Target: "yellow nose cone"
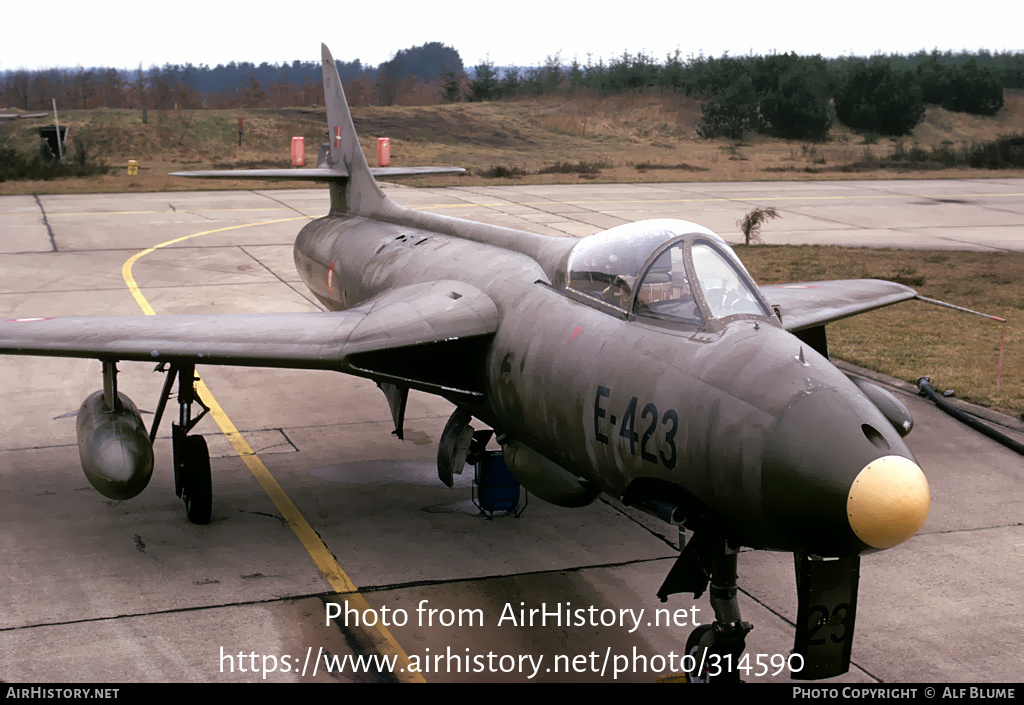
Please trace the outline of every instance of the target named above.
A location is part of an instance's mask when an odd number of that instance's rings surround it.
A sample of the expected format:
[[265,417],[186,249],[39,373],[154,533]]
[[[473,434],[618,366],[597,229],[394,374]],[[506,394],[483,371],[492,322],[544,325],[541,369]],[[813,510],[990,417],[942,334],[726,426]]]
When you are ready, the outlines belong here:
[[899,456],[886,456],[873,461],[863,468],[854,480],[848,496],[847,509],[849,523],[856,536],[867,545],[877,549],[887,549],[904,542],[916,534],[926,521],[930,507],[930,493],[926,478],[919,466],[909,459]]

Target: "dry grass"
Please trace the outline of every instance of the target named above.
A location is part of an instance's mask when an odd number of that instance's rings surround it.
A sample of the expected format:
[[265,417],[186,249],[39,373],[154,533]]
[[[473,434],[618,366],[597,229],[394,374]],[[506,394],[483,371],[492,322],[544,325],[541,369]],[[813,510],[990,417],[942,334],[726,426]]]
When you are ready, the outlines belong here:
[[[502,182],[506,177],[483,177],[494,165],[506,165],[529,173],[517,183],[545,183],[786,179],[1018,176],[1024,172],[965,169],[922,171],[867,168],[851,174],[840,170],[842,166],[863,161],[868,151],[876,160],[894,152],[899,140],[871,140],[837,125],[828,141],[817,143],[790,141],[754,135],[741,142],[722,139],[704,140],[695,135],[701,107],[696,99],[669,93],[540,99],[526,101],[415,107],[366,107],[353,110],[364,151],[373,163],[378,135],[391,137],[393,165],[446,164],[468,167],[470,175],[428,178],[409,183],[436,185]],[[324,108],[199,111],[151,111],[148,125],[142,125],[140,111],[120,110],[70,111],[60,118],[70,126],[72,140],[85,135],[92,141],[92,153],[107,164],[118,166],[137,158],[143,174],[133,181],[123,172],[111,177],[27,183],[0,183],[0,194],[252,187],[253,182],[185,182],[167,177],[167,172],[185,168],[287,165],[292,135],[305,137],[307,164],[315,161],[320,142],[326,139]],[[929,107],[924,121],[903,144],[925,148],[968,144],[1019,131],[1024,117],[1024,91],[1007,90],[1004,110],[992,117],[972,116]],[[33,145],[40,120],[22,121],[3,128],[10,144]],[[539,173],[558,162],[609,163],[599,174]],[[237,146],[237,117],[246,118],[242,146]],[[282,188],[305,184],[280,182]]]
[[953,389],[959,398],[996,408],[1024,420],[1024,287],[1020,286],[1024,265],[1024,253],[894,250],[813,246],[741,246],[736,249],[758,283],[767,284],[818,279],[873,278],[893,280],[913,286],[920,294],[1006,318],[1004,354],[1000,393],[995,390],[1001,324],[973,315],[960,313],[918,302],[908,302],[832,324],[827,328],[832,356],[914,383],[921,376],[931,376],[935,389]]

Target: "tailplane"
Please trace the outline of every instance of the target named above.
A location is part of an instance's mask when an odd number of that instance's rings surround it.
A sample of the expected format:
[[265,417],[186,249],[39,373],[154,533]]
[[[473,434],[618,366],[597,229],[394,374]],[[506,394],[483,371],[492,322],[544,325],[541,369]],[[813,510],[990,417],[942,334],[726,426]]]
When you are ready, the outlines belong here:
[[359,144],[336,64],[327,46],[322,44],[322,66],[329,141],[322,145],[316,168],[223,170],[175,172],[171,175],[195,178],[211,178],[325,181],[330,186],[331,214],[351,213],[368,215],[379,212],[388,200],[376,180],[377,176],[406,176],[461,173],[466,170],[456,167],[370,167]]

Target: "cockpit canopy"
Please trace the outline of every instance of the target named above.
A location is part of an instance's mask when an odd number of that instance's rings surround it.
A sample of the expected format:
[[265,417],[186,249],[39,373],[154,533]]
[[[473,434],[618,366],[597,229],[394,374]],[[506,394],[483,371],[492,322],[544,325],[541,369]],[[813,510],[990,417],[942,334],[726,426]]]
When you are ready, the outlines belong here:
[[766,318],[771,315],[767,305],[740,261],[729,246],[719,237],[704,227],[682,220],[661,219],[625,224],[582,239],[570,253],[567,269],[567,288],[599,306],[639,317],[690,326],[702,326],[710,319],[719,320],[733,316]]

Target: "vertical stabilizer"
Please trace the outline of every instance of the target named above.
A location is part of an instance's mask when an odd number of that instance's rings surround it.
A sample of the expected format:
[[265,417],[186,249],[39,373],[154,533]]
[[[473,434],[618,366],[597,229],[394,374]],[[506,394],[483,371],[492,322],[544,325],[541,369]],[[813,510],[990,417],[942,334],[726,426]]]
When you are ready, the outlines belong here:
[[328,162],[331,166],[344,165],[350,177],[342,182],[330,182],[331,213],[373,214],[379,211],[387,200],[373,176],[360,146],[334,59],[326,45],[322,43],[322,64],[325,102],[327,110],[329,147]]

